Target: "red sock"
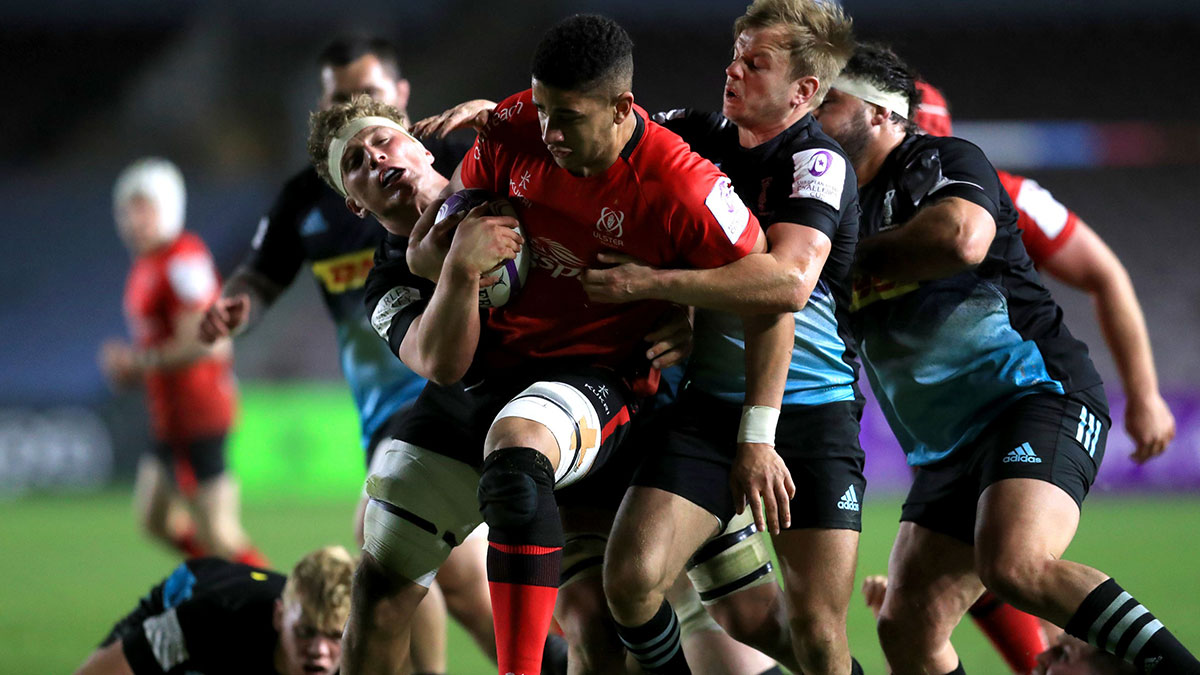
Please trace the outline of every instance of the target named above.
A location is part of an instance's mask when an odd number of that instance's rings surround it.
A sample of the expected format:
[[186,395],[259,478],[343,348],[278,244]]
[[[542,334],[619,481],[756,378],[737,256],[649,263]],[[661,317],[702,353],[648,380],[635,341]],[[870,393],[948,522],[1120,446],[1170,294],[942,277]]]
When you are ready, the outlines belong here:
[[1028,673],[1037,665],[1036,656],[1050,647],[1040,621],[1037,617],[1021,611],[1002,601],[989,591],[985,591],[984,595],[970,608],[969,613],[975,622],[993,644],[1015,673]]
[[239,552],[234,556],[233,561],[234,562],[265,569],[269,567],[270,563],[265,556],[252,546],[248,546],[247,548]]
[[175,548],[184,553],[186,557],[193,558],[204,557],[207,553],[196,537],[194,527],[188,527],[178,534],[171,538],[171,543]]
[[540,673],[544,647],[553,614],[561,565],[562,548],[530,545],[509,545],[489,542],[487,563],[500,675],[536,675]]

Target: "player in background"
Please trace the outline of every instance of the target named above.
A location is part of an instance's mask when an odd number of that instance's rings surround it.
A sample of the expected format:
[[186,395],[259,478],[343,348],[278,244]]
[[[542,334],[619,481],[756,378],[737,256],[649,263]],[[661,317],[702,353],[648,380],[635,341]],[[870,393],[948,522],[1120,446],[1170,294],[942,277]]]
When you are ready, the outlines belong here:
[[[426,382],[388,352],[371,327],[364,304],[364,284],[374,253],[385,233],[372,216],[357,216],[346,209],[345,198],[324,183],[310,165],[288,181],[261,222],[245,259],[224,286],[221,298],[210,307],[201,328],[203,339],[210,341],[247,330],[258,322],[305,265],[309,267],[337,331],[341,367],[359,412],[362,442],[368,468],[378,446],[389,438],[388,427],[420,391]],[[413,658],[417,673],[445,672],[446,665],[444,615],[447,610],[464,627],[487,656],[496,658],[484,564],[486,541],[477,536],[454,551],[418,616]],[[385,39],[350,35],[333,41],[319,55],[321,93],[318,106],[323,110],[363,93],[395,107],[403,114],[409,99],[410,85],[402,76],[395,45]],[[449,175],[467,150],[474,135],[467,141],[457,135],[428,145],[434,155],[433,170]],[[355,513],[355,538],[362,542],[362,516],[366,503],[365,492]]]
[[[487,247],[517,222],[472,211],[450,238],[439,228],[412,234],[407,260],[428,279],[439,280],[431,296],[406,271],[391,280],[382,264],[371,275],[381,281],[374,312],[377,327],[406,362],[432,378],[388,453],[386,470],[370,477],[364,562],[347,633],[347,669],[392,659],[406,637],[371,616],[404,616],[450,545],[479,520],[479,513],[460,498],[478,489],[480,510],[490,526],[489,567],[501,673],[535,673],[557,591],[563,537],[554,491],[587,477],[611,456],[642,396],[654,390],[658,373],[650,369],[641,338],[669,306],[660,302],[615,307],[588,303],[576,278],[610,238],[661,264],[668,259],[706,266],[724,264],[762,246],[756,221],[727,188],[727,179],[633,106],[631,45],[625,32],[610,19],[579,15],[558,24],[544,37],[535,54],[533,90],[514,95],[501,104],[486,137],[464,161],[449,189],[468,186],[507,196],[520,214],[535,265],[518,297],[481,318],[476,299],[480,273],[516,252],[510,241],[497,252]],[[358,124],[318,118],[310,146],[315,163],[343,173],[349,194],[378,215],[387,205],[394,174],[386,147],[396,136],[374,117]],[[474,469],[484,453],[482,477]],[[479,238],[482,229],[499,233]]]
[[232,353],[229,343],[203,344],[196,335],[205,308],[220,292],[217,272],[208,249],[196,234],[184,231],[186,192],[181,172],[167,160],[147,157],[128,166],[117,179],[112,200],[119,233],[134,260],[125,286],[124,308],[134,342],[108,341],[100,352],[100,365],[114,386],[144,385],[154,438],[150,453],[141,458],[135,488],[136,507],[144,530],[190,557],[216,555],[249,564],[263,565],[266,561],[252,545],[240,524],[238,489],[225,467],[225,441],[235,415],[236,390],[231,367]]
[[912,71],[887,48],[860,45],[816,115],[854,161],[863,209],[852,324],[872,387],[916,474],[889,563],[889,583],[878,625],[881,643],[894,673],[965,672],[949,640],[951,631],[985,587],[1010,604],[1064,627],[1066,632],[1133,663],[1142,673],[1197,673],[1199,663],[1155,617],[1103,572],[1060,558],[1075,533],[1082,503],[1102,459],[1108,424],[1104,391],[1085,348],[1063,325],[1060,310],[1039,281],[1021,242],[1014,208],[982,151],[963,140],[922,135],[910,119],[918,99]]
[[[688,572],[705,602],[721,600],[744,609],[739,624],[754,630],[735,634],[797,672],[840,674],[863,672],[850,655],[845,622],[853,586],[864,489],[864,456],[858,440],[861,406],[853,348],[845,322],[850,296],[850,270],[858,233],[857,185],[848,159],[810,116],[854,49],[850,21],[836,5],[803,0],[757,0],[734,24],[733,62],[727,67],[722,115],[677,109],[657,118],[729,175],[737,192],[765,225],[771,249],[715,270],[654,269],[617,253],[601,256],[601,262],[622,263],[610,269],[588,270],[582,279],[592,301],[611,302],[656,298],[696,306],[696,346],[684,377],[689,384],[647,449],[658,451],[643,463],[623,504],[609,544],[605,589],[617,623],[642,624],[653,616],[673,580],[689,558],[707,561],[730,542],[758,543],[729,558],[717,579],[698,564]],[[740,324],[730,312],[794,312],[795,330],[782,363],[753,363],[742,353]],[[742,392],[748,367],[773,368],[786,380],[782,409],[743,408]],[[764,547],[753,527],[699,547],[748,502],[760,532],[770,529],[782,569],[786,594],[781,603]],[[754,416],[769,412],[770,422],[760,430]]]
[[[1127,397],[1126,429],[1135,443],[1134,461],[1143,462],[1163,452],[1175,433],[1175,420],[1161,395],[1143,314],[1128,274],[1118,258],[1091,228],[1032,179],[998,170],[999,180],[1016,208],[1023,242],[1035,266],[1059,280],[1092,295],[1102,330],[1119,371]],[[1039,655],[1051,648],[1041,620],[1004,603],[988,590],[967,612],[993,643],[1015,673],[1028,673],[1037,666]],[[934,136],[951,136],[953,132],[948,103],[942,93],[927,82],[917,80],[921,102],[913,119],[922,130]],[[881,605],[887,578],[864,579],[864,595]],[[865,592],[869,583],[873,593]]]
[[[1050,192],[1031,179],[998,170],[1001,183],[1016,207],[1024,245],[1036,266],[1056,279],[1092,296],[1097,318],[1121,379],[1126,398],[1125,429],[1134,443],[1133,461],[1142,463],[1164,452],[1176,433],[1175,419],[1161,394],[1144,315],[1127,270],[1098,234],[1073,212],[1056,200]],[[941,92],[926,82],[917,81],[923,99],[913,120],[927,133],[939,136],[952,136],[952,123],[948,104]]]
[[347,617],[354,560],[340,545],[316,550],[302,558],[287,577],[262,568],[213,558],[192,559],[182,564],[141,599],[137,608],[118,622],[90,658],[76,671],[76,675],[161,675],[188,672],[236,674],[331,675],[340,668],[340,637]]

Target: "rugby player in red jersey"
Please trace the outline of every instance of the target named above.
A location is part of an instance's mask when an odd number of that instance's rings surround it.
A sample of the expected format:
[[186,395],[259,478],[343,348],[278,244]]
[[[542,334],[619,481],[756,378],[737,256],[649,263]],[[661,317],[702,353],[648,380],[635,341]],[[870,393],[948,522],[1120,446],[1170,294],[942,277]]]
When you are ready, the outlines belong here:
[[[231,370],[231,351],[228,341],[206,346],[196,335],[205,308],[220,293],[217,273],[208,249],[197,235],[184,231],[185,189],[180,171],[166,159],[146,158],[133,163],[120,174],[114,190],[114,209],[120,235],[135,259],[126,283],[124,306],[135,344],[109,340],[100,351],[101,368],[116,386],[144,383],[153,430],[153,448],[140,462],[135,492],[139,516],[146,531],[192,557],[207,553],[254,565],[267,563],[250,543],[239,522],[237,485],[225,470],[225,439],[234,417],[236,392]],[[182,507],[181,498],[190,508],[191,517]]]
[[[407,261],[426,281],[382,263],[371,272],[378,290],[367,290],[375,326],[407,364],[431,379],[377,472],[369,478],[365,554],[356,580],[355,603],[346,634],[346,672],[386,671],[404,655],[406,618],[448,550],[483,517],[490,525],[489,565],[501,673],[535,673],[555,600],[564,537],[553,489],[577,482],[605,462],[625,432],[641,394],[653,391],[657,375],[648,362],[642,338],[670,305],[653,302],[608,307],[588,302],[576,278],[601,250],[619,246],[658,265],[720,266],[763,248],[758,223],[732,191],[726,178],[633,105],[631,43],[621,27],[603,17],[581,16],[563,21],[545,36],[535,55],[533,88],[501,103],[488,131],[447,188],[476,187],[510,199],[521,219],[534,264],[519,296],[481,317],[477,300],[480,273],[513,256],[520,241],[513,220],[472,211],[451,236],[427,211],[410,239]],[[390,158],[397,131],[370,113],[353,119],[318,116],[310,147],[315,162],[336,186],[344,183],[352,208],[370,209],[385,226],[395,186],[406,179]]]

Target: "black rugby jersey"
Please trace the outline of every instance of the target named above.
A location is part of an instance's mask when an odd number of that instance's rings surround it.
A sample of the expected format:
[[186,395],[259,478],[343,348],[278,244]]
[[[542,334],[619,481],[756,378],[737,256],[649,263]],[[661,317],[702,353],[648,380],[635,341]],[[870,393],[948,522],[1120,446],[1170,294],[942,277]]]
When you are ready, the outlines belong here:
[[273,621],[275,603],[281,596],[286,579],[285,575],[217,558],[199,558],[182,563],[144,598],[137,609],[117,625],[105,643],[121,639],[123,652],[135,673],[198,672],[260,675],[275,672],[273,660],[278,637]]
[[[857,367],[846,315],[850,297],[850,272],[858,236],[859,213],[857,180],[846,154],[809,114],[770,140],[750,149],[739,143],[737,126],[721,114],[677,109],[655,116],[655,120],[681,136],[697,153],[716,164],[730,179],[740,199],[753,210],[765,230],[777,222],[795,223],[819,230],[831,240],[831,251],[805,309],[795,313],[796,337],[783,403],[813,405],[855,398]],[[744,339],[740,317],[726,313],[697,309],[694,351],[688,366],[688,376],[694,386],[726,400],[741,401],[744,397]]]
[[996,222],[996,235],[982,264],[944,279],[904,284],[873,278],[855,279],[851,323],[874,391],[912,465],[932,464],[971,440],[1014,399],[1033,393],[1069,393],[1101,383],[1084,345],[1067,331],[1060,309],[1041,282],[1024,247],[1014,207],[982,150],[959,138],[910,135],[889,155],[876,177],[861,189],[863,238],[901,226],[924,207],[946,197],[961,197],[986,209]]
[[[371,215],[361,220],[347,209],[344,198],[322,181],[312,166],[294,176],[285,186],[266,216],[262,219],[243,266],[286,288],[292,283],[302,265],[308,263],[337,329],[341,366],[359,411],[364,446],[387,418],[419,393],[425,383],[385,349],[371,329],[364,309],[363,288],[375,254],[386,232]],[[434,156],[434,169],[448,178],[472,144],[475,135],[454,134],[446,138],[422,141]]]

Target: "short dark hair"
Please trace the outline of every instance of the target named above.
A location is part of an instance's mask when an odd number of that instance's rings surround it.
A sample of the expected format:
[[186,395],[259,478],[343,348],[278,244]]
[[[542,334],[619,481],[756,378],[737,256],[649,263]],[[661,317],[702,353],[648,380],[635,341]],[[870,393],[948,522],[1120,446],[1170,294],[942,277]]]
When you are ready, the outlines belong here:
[[886,91],[902,94],[909,101],[910,118],[906,119],[894,113],[892,121],[902,123],[908,133],[915,133],[920,130],[912,119],[921,102],[921,96],[915,82],[919,79],[918,74],[887,46],[879,43],[859,43],[843,71],[846,75],[867,80]]
[[361,34],[352,34],[339,37],[328,44],[321,52],[318,58],[318,64],[322,67],[343,67],[369,54],[375,56],[380,62],[387,74],[398,81],[402,76],[399,62],[398,49],[394,42],[385,38]]
[[631,89],[633,72],[633,43],[627,32],[614,20],[598,15],[574,15],[558,23],[544,35],[535,52],[532,65],[532,76],[541,82],[555,88],[574,91],[586,91],[602,87],[606,88],[609,95],[615,95]]

